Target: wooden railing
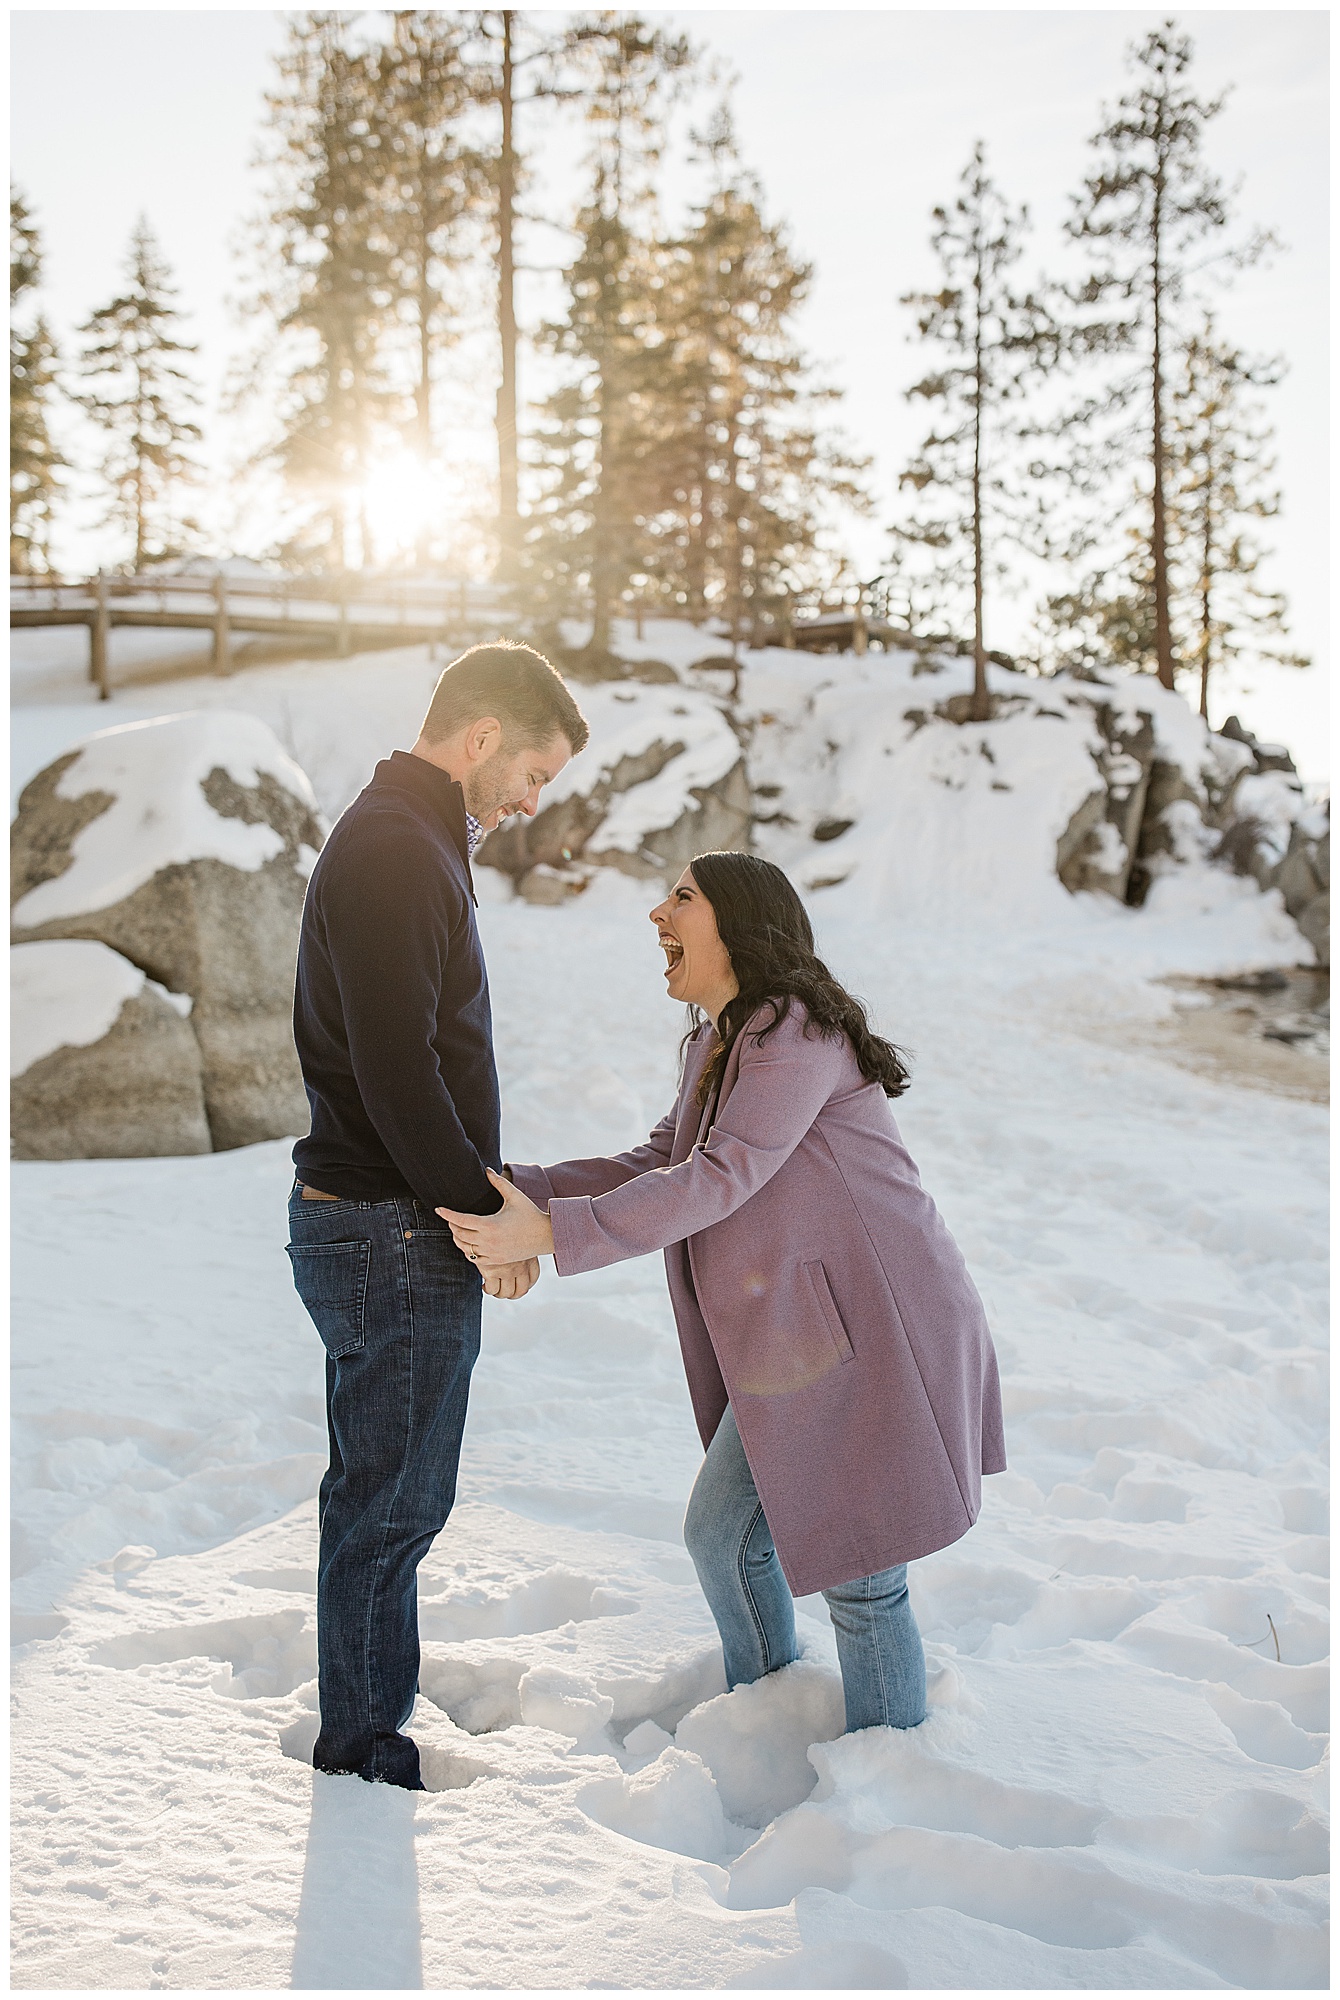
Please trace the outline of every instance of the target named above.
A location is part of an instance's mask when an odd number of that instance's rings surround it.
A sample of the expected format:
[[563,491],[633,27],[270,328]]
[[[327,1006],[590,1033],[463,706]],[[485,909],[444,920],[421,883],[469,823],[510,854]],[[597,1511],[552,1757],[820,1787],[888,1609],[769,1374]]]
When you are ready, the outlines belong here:
[[101,575],[79,580],[51,576],[10,578],[10,627],[85,623],[90,633],[89,675],[104,699],[109,694],[108,635],[113,626],[169,627],[209,630],[213,636],[211,663],[218,673],[231,671],[233,631],[330,645],[339,657],[361,648],[442,639],[453,645],[491,629],[507,617],[512,599],[505,587],[468,580],[358,574],[310,576],[151,573],[138,575]]

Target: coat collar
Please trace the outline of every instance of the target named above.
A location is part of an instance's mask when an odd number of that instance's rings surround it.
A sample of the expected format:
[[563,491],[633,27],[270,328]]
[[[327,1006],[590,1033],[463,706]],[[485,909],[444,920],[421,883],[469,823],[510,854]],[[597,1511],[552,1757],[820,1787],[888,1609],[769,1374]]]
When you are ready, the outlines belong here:
[[461,856],[474,901],[473,879],[470,864],[470,845],[464,796],[460,783],[424,758],[399,750],[377,764],[371,782],[374,787],[408,792],[426,806],[447,832]]

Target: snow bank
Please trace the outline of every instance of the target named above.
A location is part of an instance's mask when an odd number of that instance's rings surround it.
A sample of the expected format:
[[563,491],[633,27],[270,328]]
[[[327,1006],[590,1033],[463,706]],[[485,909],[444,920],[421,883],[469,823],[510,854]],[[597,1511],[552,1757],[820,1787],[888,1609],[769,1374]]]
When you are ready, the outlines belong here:
[[99,1041],[111,1030],[125,1002],[138,996],[146,984],[146,974],[103,944],[83,941],[51,941],[13,946],[10,953],[11,1003],[11,1077],[17,1077],[62,1046],[88,1046]]
[[[1299,938],[1274,896],[1197,858],[1157,878],[1143,909],[1060,888],[1047,842],[1096,769],[1092,709],[1043,682],[988,731],[928,719],[967,672],[771,653],[748,662],[742,688],[766,849],[804,882],[822,951],[915,1059],[898,1123],[981,1288],[1001,1356],[1011,1470],[988,1481],[977,1528],[909,1574],[927,1649],[930,1717],[916,1732],[840,1738],[835,1646],[822,1600],[797,1606],[802,1662],[760,1686],[724,1694],[720,1654],[680,1533],[700,1457],[658,1258],[540,1286],[518,1306],[488,1303],[454,1515],[420,1572],[424,1658],[414,1723],[430,1791],[412,1799],[312,1774],[316,1491],[325,1459],[321,1348],[290,1287],[282,1253],[290,1149],[277,1143],[189,1160],[23,1164],[14,1171],[14,1982],[44,1989],[423,1985],[429,1989],[1320,1988],[1326,1984],[1326,1120],[1318,1107],[1179,1070],[1144,1038],[1164,973],[1295,961]],[[672,1100],[681,1016],[667,1004],[643,886],[607,869],[564,907],[532,908],[481,874],[508,1155],[536,1160],[617,1150],[643,1136]],[[314,752],[326,809],[405,733],[432,669],[424,658],[239,674],[225,690]]]
[[219,768],[241,787],[255,788],[265,773],[311,808],[317,803],[306,775],[282,750],[265,724],[245,713],[197,711],[115,726],[86,739],[56,785],[56,796],[73,801],[95,791],[109,794],[112,804],[74,837],[72,863],[62,874],[33,888],[15,907],[12,918],[21,929],[105,909],[123,900],[165,867],[213,857],[243,871],[255,871],[284,850],[283,837],[267,824],[224,815],[212,809],[201,786]]
[[[840,921],[940,934],[952,929],[989,940],[992,953],[1050,967],[1086,962],[1106,977],[1133,980],[1175,971],[1205,973],[1307,961],[1310,952],[1278,896],[1212,862],[1195,805],[1173,858],[1158,861],[1145,907],[1132,909],[1103,894],[1071,894],[1057,877],[1057,843],[1081,806],[1112,780],[1114,763],[1095,716],[1100,704],[1129,726],[1144,709],[1154,720],[1155,755],[1175,762],[1192,791],[1240,767],[1240,745],[1220,745],[1183,700],[1143,678],[1102,683],[1036,679],[992,669],[998,713],[989,724],[951,722],[936,711],[971,688],[971,663],[952,661],[932,672],[914,655],[808,656],[776,650],[749,656],[741,683],[759,846]],[[1099,836],[1120,845],[1115,826],[1104,824]]]

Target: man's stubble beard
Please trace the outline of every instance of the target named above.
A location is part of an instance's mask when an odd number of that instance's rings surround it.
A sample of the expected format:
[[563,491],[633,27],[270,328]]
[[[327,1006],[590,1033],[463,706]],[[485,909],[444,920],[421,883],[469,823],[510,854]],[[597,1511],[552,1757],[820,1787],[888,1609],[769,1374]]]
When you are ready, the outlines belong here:
[[505,785],[500,775],[492,770],[492,766],[503,754],[497,750],[483,767],[467,775],[462,781],[462,791],[467,811],[484,826],[488,827],[499,808],[509,803]]

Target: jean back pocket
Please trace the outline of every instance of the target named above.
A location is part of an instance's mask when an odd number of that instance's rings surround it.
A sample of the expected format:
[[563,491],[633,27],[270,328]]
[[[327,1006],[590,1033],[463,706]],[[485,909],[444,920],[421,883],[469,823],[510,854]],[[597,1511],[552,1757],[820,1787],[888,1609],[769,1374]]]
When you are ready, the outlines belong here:
[[364,1346],[364,1316],[371,1245],[367,1240],[286,1246],[292,1264],[295,1287],[331,1358],[336,1359]]

